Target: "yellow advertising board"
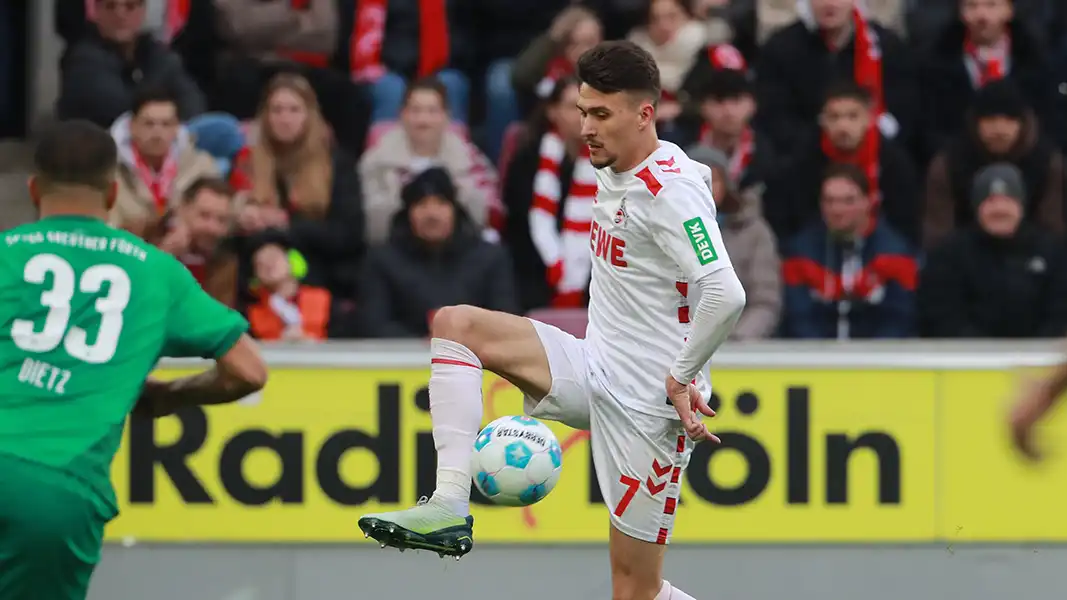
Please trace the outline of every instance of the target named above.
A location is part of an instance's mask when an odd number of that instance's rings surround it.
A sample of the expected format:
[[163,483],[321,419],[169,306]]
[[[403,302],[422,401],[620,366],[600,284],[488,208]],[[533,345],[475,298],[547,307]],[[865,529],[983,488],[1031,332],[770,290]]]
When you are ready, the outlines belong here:
[[[433,490],[434,459],[427,393],[428,370],[276,369],[259,403],[213,407],[154,422],[132,422],[112,469],[122,513],[107,529],[109,540],[240,542],[338,542],[362,539],[355,522],[361,513],[406,507]],[[991,443],[993,414],[979,439],[968,436],[965,424],[938,430],[946,415],[938,373],[929,371],[731,370],[715,372],[717,416],[713,428],[724,440],[723,446],[698,445],[683,484],[675,542],[923,542],[944,536],[940,497],[962,517],[971,515],[953,504],[953,492],[974,493],[980,480],[968,473],[943,471],[937,452],[971,462],[970,451],[1008,452]],[[565,449],[562,481],[548,498],[528,510],[479,505],[474,508],[479,542],[601,542],[607,539],[608,520],[590,464],[586,433],[551,424]],[[487,377],[485,420],[522,411],[520,394],[508,384]],[[1002,530],[975,522],[977,539]],[[990,373],[984,387],[1006,387]],[[164,371],[161,376],[181,376],[181,371]],[[945,449],[950,438],[962,447]],[[961,382],[966,394],[978,389]]]

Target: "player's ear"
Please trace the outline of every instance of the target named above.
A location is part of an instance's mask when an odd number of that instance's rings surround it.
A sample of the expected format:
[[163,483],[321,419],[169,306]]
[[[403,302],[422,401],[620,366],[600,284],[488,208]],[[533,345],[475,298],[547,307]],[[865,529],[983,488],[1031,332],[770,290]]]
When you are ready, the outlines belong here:
[[651,102],[642,102],[638,110],[639,120],[639,128],[643,130],[654,124],[655,120],[656,109]]
[[40,184],[37,176],[30,176],[27,183],[32,200],[35,205],[39,205],[41,197]]

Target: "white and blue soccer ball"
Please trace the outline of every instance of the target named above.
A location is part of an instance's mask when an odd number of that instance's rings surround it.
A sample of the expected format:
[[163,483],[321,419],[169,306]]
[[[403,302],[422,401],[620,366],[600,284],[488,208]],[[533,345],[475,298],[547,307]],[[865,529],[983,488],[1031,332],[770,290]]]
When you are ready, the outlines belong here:
[[552,491],[559,479],[562,466],[562,449],[554,433],[545,425],[536,419],[524,416],[507,416],[495,420],[485,427],[476,438],[471,463],[474,482],[478,490],[495,504],[506,506],[528,506],[540,501]]

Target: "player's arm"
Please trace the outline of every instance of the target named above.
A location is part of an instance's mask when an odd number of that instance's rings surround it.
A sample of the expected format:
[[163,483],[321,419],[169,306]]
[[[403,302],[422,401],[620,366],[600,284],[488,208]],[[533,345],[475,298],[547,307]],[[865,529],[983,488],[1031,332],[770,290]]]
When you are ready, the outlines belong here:
[[1028,458],[1039,459],[1041,455],[1033,443],[1032,434],[1034,426],[1052,409],[1067,390],[1067,360],[1053,368],[1051,372],[1040,380],[1023,389],[1018,402],[1011,412],[1010,419],[1013,441],[1017,449]]
[[[688,416],[678,396],[690,397],[689,384],[728,337],[745,306],[746,296],[722,242],[709,192],[689,180],[673,180],[666,185],[654,202],[651,228],[657,245],[677,264],[688,280],[690,286],[700,290],[700,300],[691,313],[691,329],[686,343],[670,370],[667,382],[668,394],[685,422],[694,408],[706,414],[712,414],[702,399],[695,398]],[[695,418],[685,423],[690,435],[700,439],[712,437]]]
[[213,367],[199,374],[168,381],[149,379],[146,383],[141,396],[142,410],[153,416],[165,416],[187,407],[223,404],[235,401],[259,390],[267,383],[267,368],[254,341],[246,334],[242,334],[232,348],[219,358]]
[[240,314],[218,302],[206,293],[183,266],[167,257],[166,268],[173,299],[167,314],[167,336],[162,355],[168,357],[190,357],[214,359],[216,365],[202,373],[171,381],[148,380],[143,388],[139,411],[158,416],[169,414],[184,407],[220,404],[235,401],[264,387],[267,377],[267,369],[254,341],[247,335],[248,323]]

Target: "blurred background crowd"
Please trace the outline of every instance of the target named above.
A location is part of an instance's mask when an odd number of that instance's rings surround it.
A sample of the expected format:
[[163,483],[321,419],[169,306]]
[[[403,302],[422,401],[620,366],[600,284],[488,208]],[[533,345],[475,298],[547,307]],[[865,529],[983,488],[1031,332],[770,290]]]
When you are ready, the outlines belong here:
[[[136,233],[183,261],[212,296],[247,313],[255,336],[267,340],[426,336],[435,309],[458,303],[535,316],[581,334],[590,272],[590,220],[596,180],[580,132],[574,64],[582,53],[604,39],[628,39],[647,49],[659,63],[664,94],[657,111],[659,134],[711,167],[724,242],[749,296],[734,338],[1037,338],[1067,334],[1067,254],[1063,152],[1067,147],[1067,3],[1057,0],[244,0],[55,0],[55,31],[64,42],[55,117],[88,119],[110,129],[120,149],[119,197],[111,218],[114,225]],[[0,48],[0,131],[16,136],[17,84],[11,53]],[[0,0],[0,39],[18,40],[14,25],[18,2]]]

